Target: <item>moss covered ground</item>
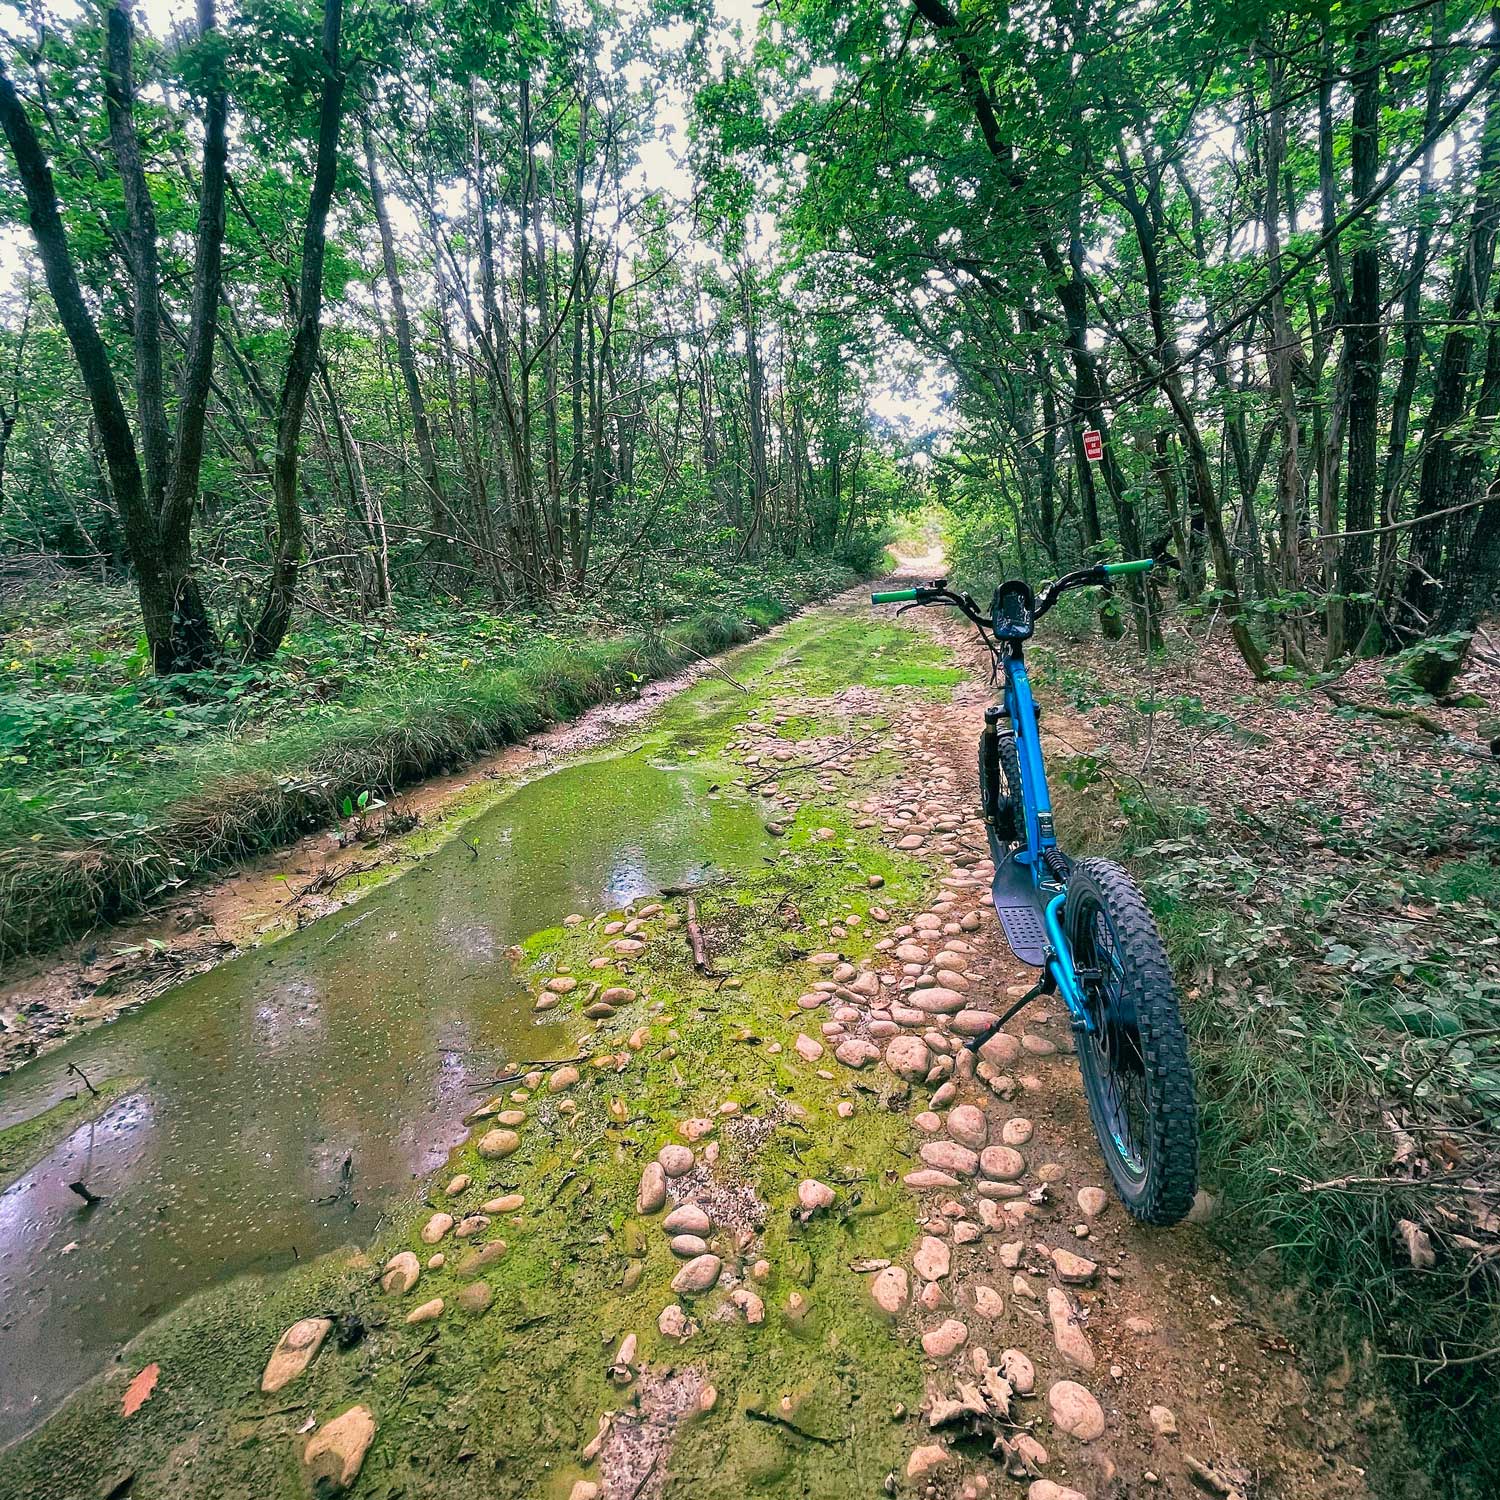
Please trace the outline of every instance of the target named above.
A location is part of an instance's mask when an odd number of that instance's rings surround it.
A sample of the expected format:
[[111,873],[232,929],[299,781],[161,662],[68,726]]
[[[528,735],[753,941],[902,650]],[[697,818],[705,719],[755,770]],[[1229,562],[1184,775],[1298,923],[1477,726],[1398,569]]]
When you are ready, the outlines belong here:
[[[896,1413],[921,1401],[920,1353],[889,1336],[852,1262],[898,1255],[914,1237],[913,1202],[900,1186],[908,1133],[872,1074],[821,1078],[789,1046],[807,1019],[795,1000],[816,975],[807,957],[832,945],[856,963],[880,934],[873,907],[915,908],[934,880],[921,860],[887,850],[850,808],[898,764],[875,694],[942,694],[959,673],[936,644],[849,615],[819,610],[730,659],[734,678],[708,677],[670,705],[660,725],[662,749],[753,782],[725,749],[743,723],[785,711],[866,748],[842,765],[837,796],[818,789],[819,770],[776,769],[779,792],[800,800],[763,871],[706,883],[692,898],[715,973],[697,973],[685,935],[686,897],[666,897],[663,911],[641,922],[642,953],[619,957],[602,928],[624,911],[534,933],[516,961],[534,985],[570,972],[581,984],[562,1004],[577,1033],[581,1080],[554,1094],[538,1074],[498,1084],[494,1108],[524,1111],[520,1149],[501,1161],[478,1155],[483,1119],[441,1172],[396,1206],[377,1241],[275,1276],[242,1280],[193,1299],[140,1336],[112,1369],[24,1442],[0,1455],[0,1491],[37,1497],[86,1495],[272,1497],[300,1495],[301,1432],[358,1402],[372,1409],[379,1429],[357,1487],[363,1496],[566,1497],[603,1412],[632,1414],[635,1388],[612,1385],[607,1370],[623,1334],[635,1331],[648,1370],[694,1365],[718,1393],[715,1406],[682,1426],[660,1480],[665,1495],[874,1493],[904,1458],[911,1435]],[[658,1222],[634,1212],[641,1169],[690,1117],[715,1119],[711,1190],[740,1205],[749,1241],[719,1232],[727,1276],[765,1298],[765,1323],[752,1327],[728,1305],[726,1287],[681,1302],[701,1331],[681,1345],[656,1330],[676,1266]],[[436,1208],[457,1213],[512,1191],[525,1202],[469,1242],[443,1241],[447,1262],[399,1299],[379,1290],[379,1268],[399,1249],[430,1257],[419,1230]],[[320,1313],[335,1319],[335,1334],[304,1376],[272,1397],[258,1393],[260,1371],[280,1332],[298,1318]],[[593,984],[631,986],[639,997],[591,1029],[580,1015]],[[808,1176],[837,1189],[835,1209],[804,1224],[795,1214],[797,1182]],[[152,1362],[161,1367],[154,1394],[131,1418],[120,1415],[126,1381]],[[456,1294],[479,1279],[492,1291],[487,1311],[464,1313]],[[448,1308],[436,1322],[407,1325],[406,1310],[437,1295]],[[444,1191],[454,1172],[472,1179],[454,1201]],[[768,1279],[750,1280],[749,1265],[769,1261]],[[505,1243],[479,1267],[477,1245]]]

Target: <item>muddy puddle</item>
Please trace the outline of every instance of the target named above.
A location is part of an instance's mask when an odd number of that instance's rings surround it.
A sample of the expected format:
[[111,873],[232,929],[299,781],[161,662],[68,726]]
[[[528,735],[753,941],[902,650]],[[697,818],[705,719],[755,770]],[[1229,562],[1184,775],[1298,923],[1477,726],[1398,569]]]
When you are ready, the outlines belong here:
[[[487,1082],[527,1061],[568,1055],[566,1028],[535,1016],[506,949],[571,912],[596,913],[652,891],[759,864],[771,846],[752,801],[717,787],[714,767],[693,759],[682,742],[660,734],[609,756],[564,766],[519,788],[408,873],[295,935],[230,961],[0,1082],[0,1129],[30,1118],[82,1088],[76,1068],[93,1081],[130,1076],[142,1082],[64,1140],[0,1196],[0,1444],[33,1427],[76,1386],[103,1368],[142,1326],[193,1292],[239,1272],[276,1269],[342,1244],[367,1242],[388,1207],[442,1161]],[[81,1181],[103,1201],[87,1208],[68,1185]]]

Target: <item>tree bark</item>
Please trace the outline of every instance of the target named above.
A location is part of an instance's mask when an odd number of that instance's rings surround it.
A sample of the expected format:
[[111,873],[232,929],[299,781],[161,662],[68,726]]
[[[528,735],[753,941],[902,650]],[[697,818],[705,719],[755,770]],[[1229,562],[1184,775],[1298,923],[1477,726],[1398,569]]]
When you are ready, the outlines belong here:
[[158,243],[154,206],[146,178],[134,119],[133,30],[127,0],[112,0],[107,9],[104,66],[104,89],[111,147],[121,179],[126,224],[124,245],[132,279],[136,399],[147,499],[153,510],[159,511],[166,489],[170,439],[164,396]]
[[[200,491],[208,401],[213,385],[213,368],[221,296],[228,144],[227,139],[228,101],[222,58],[212,59],[212,82],[205,102],[203,162],[200,182],[190,318],[180,382],[176,435],[161,510],[161,533],[166,567],[177,582],[177,651],[184,660],[201,666],[219,654],[219,642],[193,571],[191,536],[194,511]],[[197,0],[200,40],[218,29],[214,0]]]
[[[1487,92],[1475,196],[1448,311],[1448,329],[1433,377],[1433,392],[1426,423],[1415,513],[1420,523],[1412,529],[1403,601],[1407,614],[1396,624],[1403,637],[1421,634],[1438,614],[1445,573],[1443,553],[1444,518],[1440,513],[1455,503],[1455,467],[1469,379],[1475,321],[1486,299],[1500,221],[1500,86],[1492,80]],[[1500,35],[1500,23],[1492,29]]]
[[1414,225],[1402,299],[1402,361],[1391,401],[1386,454],[1381,490],[1380,521],[1387,529],[1380,535],[1375,579],[1376,610],[1367,623],[1360,649],[1376,649],[1384,632],[1379,622],[1397,576],[1396,551],[1401,534],[1391,528],[1396,519],[1397,499],[1403,473],[1412,404],[1421,368],[1423,347],[1422,300],[1423,281],[1431,250],[1434,187],[1438,122],[1442,116],[1446,78],[1442,45],[1446,38],[1446,11],[1440,0],[1432,20],[1433,59],[1429,67],[1423,137],[1427,144],[1420,163],[1414,206]]
[[[155,670],[164,673],[207,665],[217,650],[217,642],[200,592],[191,574],[187,543],[189,515],[173,514],[175,544],[170,554],[164,545],[161,514],[148,487],[126,410],[100,332],[83,298],[45,153],[10,76],[0,67],[0,122],[17,166],[44,275],[87,393],[128,555],[135,570],[145,630]],[[154,369],[152,352],[137,356],[137,370],[151,412],[160,406],[159,314]],[[208,210],[200,234],[200,256],[206,237],[216,252],[219,239],[213,233],[214,162],[206,156],[204,189]],[[127,16],[110,13],[112,67],[118,70],[121,47],[128,61],[130,34]],[[112,112],[128,111],[130,76],[128,66],[108,81]],[[167,432],[163,415],[153,430],[155,482],[165,485]],[[151,225],[151,265],[155,257],[154,212],[135,195],[144,182],[143,171],[131,193],[134,226]],[[222,139],[222,107],[211,94],[206,127],[209,148]],[[133,126],[122,117],[118,125],[128,161],[134,138]],[[206,357],[199,348],[186,373],[190,380],[211,357],[212,339]],[[139,318],[140,295],[137,291],[137,335],[144,325],[150,342],[153,317]],[[195,283],[214,274],[212,257],[195,270]],[[154,288],[154,272],[143,277]],[[191,420],[182,429],[191,438]]]
[[[1262,223],[1265,237],[1267,277],[1274,289],[1270,299],[1270,345],[1267,356],[1281,424],[1281,452],[1277,484],[1277,505],[1280,527],[1278,582],[1283,593],[1295,593],[1301,590],[1301,545],[1305,524],[1305,487],[1300,460],[1300,423],[1296,369],[1301,357],[1300,345],[1295,343],[1286,296],[1282,288],[1281,234],[1282,174],[1285,164],[1285,118],[1281,87],[1281,64],[1273,48],[1265,49],[1268,95],[1263,146]],[[1305,629],[1301,615],[1281,615],[1283,642],[1288,655],[1297,666],[1307,665]]]
[[454,528],[443,491],[428,412],[417,369],[406,297],[384,187],[380,177],[369,111],[365,111],[361,121],[367,177],[381,243],[384,273],[392,304],[392,325],[396,342],[399,367],[412,419],[412,433],[417,452],[420,475],[427,492],[430,527],[437,550],[444,550]]
[[248,643],[248,656],[259,661],[271,658],[279,648],[290,623],[304,542],[304,526],[297,493],[297,473],[301,432],[309,388],[316,369],[320,341],[327,217],[334,189],[345,81],[340,54],[342,0],[325,0],[320,49],[323,75],[313,183],[303,232],[296,326],[278,404],[277,443],[272,475],[273,498],[277,522],[277,538],[264,601]]
[[[1344,529],[1365,532],[1374,526],[1379,483],[1378,442],[1381,367],[1382,363],[1380,245],[1374,224],[1365,225],[1349,257],[1350,298],[1346,342],[1349,375],[1348,458]],[[1374,189],[1379,167],[1380,69],[1378,55],[1378,23],[1373,22],[1356,36],[1351,141],[1351,193],[1356,202]],[[1370,615],[1370,604],[1346,597],[1373,589],[1374,537],[1365,535],[1343,538],[1337,582],[1338,592],[1345,596],[1344,610],[1345,640],[1355,644],[1362,638]]]
[[[1123,144],[1120,151],[1126,210],[1131,217],[1142,259],[1160,385],[1180,428],[1186,453],[1190,504],[1195,520],[1201,516],[1208,538],[1231,635],[1254,678],[1262,681],[1268,673],[1264,657],[1241,611],[1234,569],[1208,455],[1193,409],[1182,386],[1175,335],[1167,319],[1158,251],[1161,217],[1159,202],[1159,173],[1148,160],[1146,171],[1147,198],[1141,199]],[[1190,557],[1183,566],[1191,568]]]

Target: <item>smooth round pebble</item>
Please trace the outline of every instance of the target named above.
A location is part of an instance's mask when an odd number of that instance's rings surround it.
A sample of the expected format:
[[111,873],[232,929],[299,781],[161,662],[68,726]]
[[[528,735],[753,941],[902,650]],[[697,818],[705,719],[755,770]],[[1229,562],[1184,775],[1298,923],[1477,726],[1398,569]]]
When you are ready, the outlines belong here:
[[1106,1426],[1102,1408],[1095,1398],[1086,1388],[1074,1381],[1062,1380],[1051,1385],[1048,1394],[1048,1402],[1053,1421],[1061,1430],[1082,1441],[1092,1441],[1103,1435]]

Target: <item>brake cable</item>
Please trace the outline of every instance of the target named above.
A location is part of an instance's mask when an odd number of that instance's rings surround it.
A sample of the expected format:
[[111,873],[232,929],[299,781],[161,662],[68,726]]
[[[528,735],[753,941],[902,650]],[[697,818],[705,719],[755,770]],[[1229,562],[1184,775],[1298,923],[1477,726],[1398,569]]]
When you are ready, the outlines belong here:
[[934,603],[942,603],[958,608],[972,624],[991,657],[989,680],[991,685],[998,685],[1003,659],[999,649],[987,632],[984,624],[978,613],[977,603],[967,594],[958,595],[944,589],[941,598],[930,600],[915,600],[900,607],[896,612],[898,616],[912,609],[923,608]]

